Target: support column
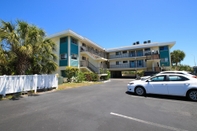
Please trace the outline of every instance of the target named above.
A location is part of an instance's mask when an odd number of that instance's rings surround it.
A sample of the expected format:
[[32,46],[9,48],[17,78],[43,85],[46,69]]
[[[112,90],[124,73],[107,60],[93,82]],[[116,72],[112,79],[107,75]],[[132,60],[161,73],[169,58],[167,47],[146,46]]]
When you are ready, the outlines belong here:
[[70,44],[71,46],[71,39],[69,35],[68,37],[68,66],[70,66],[71,55],[70,52],[71,48],[70,50],[71,47]]
[[80,68],[80,60],[82,60],[81,57],[80,51],[80,47],[83,45],[81,43],[78,39],[77,45],[78,43],[78,68]]
[[156,71],[154,69],[155,65],[154,67],[154,62],[152,62],[152,71]]

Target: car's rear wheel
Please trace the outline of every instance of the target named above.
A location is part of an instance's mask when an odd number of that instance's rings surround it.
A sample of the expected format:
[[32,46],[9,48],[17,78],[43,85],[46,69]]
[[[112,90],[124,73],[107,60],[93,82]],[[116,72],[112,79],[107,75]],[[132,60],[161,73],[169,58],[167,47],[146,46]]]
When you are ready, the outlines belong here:
[[194,101],[197,101],[197,90],[191,90],[189,91],[188,92],[187,96],[190,100]]
[[146,95],[145,94],[145,89],[143,87],[139,86],[135,88],[135,93],[140,96]]

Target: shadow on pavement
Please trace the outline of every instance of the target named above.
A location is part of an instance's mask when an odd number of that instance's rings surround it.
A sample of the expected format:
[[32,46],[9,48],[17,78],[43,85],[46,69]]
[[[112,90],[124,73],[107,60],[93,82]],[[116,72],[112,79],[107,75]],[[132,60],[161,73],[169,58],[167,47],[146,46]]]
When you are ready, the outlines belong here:
[[152,98],[159,99],[163,99],[176,100],[183,101],[194,102],[189,100],[185,97],[179,96],[162,95],[151,94],[147,94],[144,96],[139,96],[134,93],[128,92],[124,92],[129,95],[134,95],[135,96],[147,98],[147,97]]

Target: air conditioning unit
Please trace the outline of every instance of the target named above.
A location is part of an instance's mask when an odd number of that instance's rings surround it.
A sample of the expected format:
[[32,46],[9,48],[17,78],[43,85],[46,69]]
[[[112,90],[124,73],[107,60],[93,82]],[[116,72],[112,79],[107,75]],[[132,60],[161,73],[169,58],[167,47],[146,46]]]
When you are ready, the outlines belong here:
[[151,43],[151,40],[146,41],[149,43]]
[[148,41],[144,41],[144,44],[148,43],[146,42]]
[[139,41],[137,41],[136,44],[139,44]]
[[133,43],[134,46],[136,43]]

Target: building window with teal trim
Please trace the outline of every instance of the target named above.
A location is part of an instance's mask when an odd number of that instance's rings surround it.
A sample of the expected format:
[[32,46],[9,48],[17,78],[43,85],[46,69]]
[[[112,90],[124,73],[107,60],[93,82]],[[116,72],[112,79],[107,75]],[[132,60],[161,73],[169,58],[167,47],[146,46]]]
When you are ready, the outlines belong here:
[[161,58],[161,62],[168,62],[168,58],[167,57],[165,58]]
[[168,46],[161,46],[160,49],[160,51],[168,51]]
[[73,38],[71,38],[71,42],[72,44],[76,44],[77,46],[77,40]]
[[67,59],[67,53],[62,53],[64,54],[60,54],[60,59],[62,60]]
[[77,60],[78,59],[78,55],[76,54],[71,54],[71,59],[73,59]]

